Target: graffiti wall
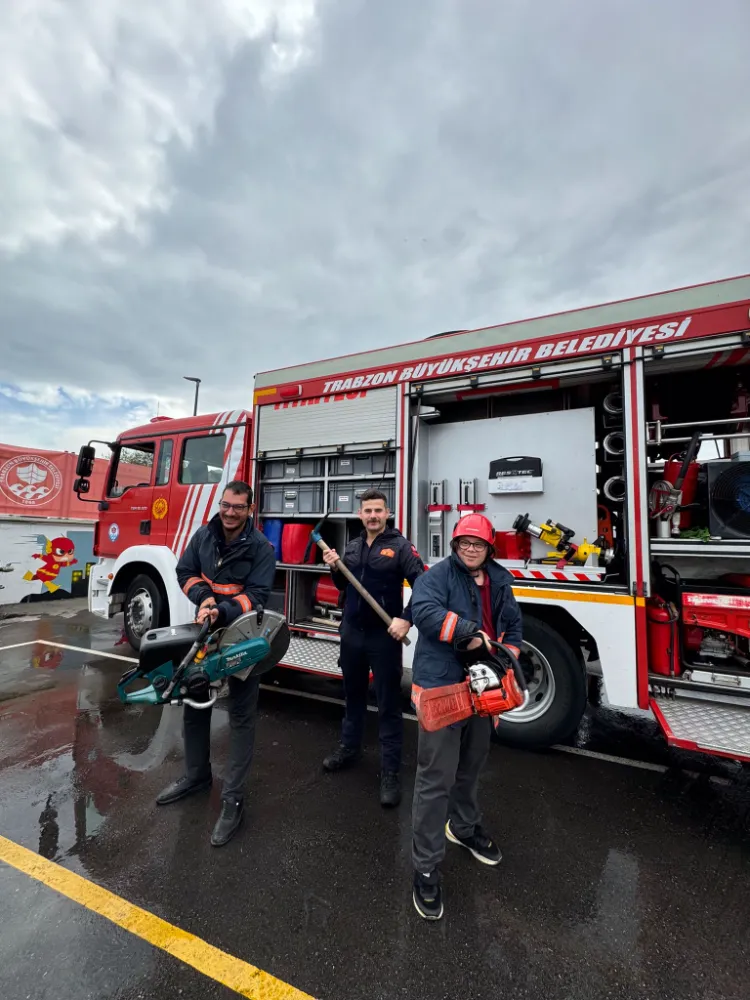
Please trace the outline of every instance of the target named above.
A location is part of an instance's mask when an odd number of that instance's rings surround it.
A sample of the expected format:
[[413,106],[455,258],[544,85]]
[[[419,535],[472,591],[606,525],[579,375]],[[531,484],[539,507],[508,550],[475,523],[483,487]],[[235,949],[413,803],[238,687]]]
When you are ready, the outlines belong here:
[[0,519],[0,604],[29,603],[87,596],[89,570],[95,561],[93,553],[94,523],[73,523],[69,521]]
[[[89,571],[96,558],[93,554],[94,528],[98,515],[97,503],[80,500],[73,490],[77,457],[74,453],[32,449],[0,444],[0,605],[53,600],[87,595]],[[90,496],[93,502],[102,499],[109,462],[97,458],[92,475]],[[144,473],[142,466],[120,464],[118,474],[121,486],[142,481]]]

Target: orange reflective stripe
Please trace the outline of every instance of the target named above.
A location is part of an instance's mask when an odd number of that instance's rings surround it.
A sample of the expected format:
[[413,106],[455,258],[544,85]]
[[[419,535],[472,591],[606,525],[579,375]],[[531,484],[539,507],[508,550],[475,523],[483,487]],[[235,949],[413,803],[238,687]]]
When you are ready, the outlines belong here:
[[439,637],[440,641],[451,642],[453,638],[458,619],[457,613],[452,612],[448,612],[445,617]]
[[244,613],[249,613],[252,609],[252,603],[248,597],[244,594],[240,594],[234,598],[240,605]]
[[208,584],[215,593],[227,596],[234,596],[242,592],[243,588],[243,584],[218,584],[212,581],[203,573],[202,580]]
[[505,644],[508,649],[512,652],[517,660],[520,655],[520,649],[514,646],[509,644]]
[[192,586],[193,588],[196,584],[200,584],[204,581],[199,577],[192,577],[183,585],[183,591],[187,596]]

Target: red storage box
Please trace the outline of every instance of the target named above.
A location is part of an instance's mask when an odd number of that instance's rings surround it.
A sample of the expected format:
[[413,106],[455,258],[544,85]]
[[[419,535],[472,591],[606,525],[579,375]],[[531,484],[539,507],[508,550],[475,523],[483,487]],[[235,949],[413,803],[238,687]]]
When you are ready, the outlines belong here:
[[[282,562],[292,564],[302,564],[304,560],[305,549],[310,541],[310,534],[314,524],[289,523],[284,525],[281,546]],[[312,543],[307,563],[315,564],[318,547]]]
[[515,531],[497,531],[495,535],[495,555],[497,559],[518,560],[529,560],[531,556],[531,537],[526,533],[519,533]]

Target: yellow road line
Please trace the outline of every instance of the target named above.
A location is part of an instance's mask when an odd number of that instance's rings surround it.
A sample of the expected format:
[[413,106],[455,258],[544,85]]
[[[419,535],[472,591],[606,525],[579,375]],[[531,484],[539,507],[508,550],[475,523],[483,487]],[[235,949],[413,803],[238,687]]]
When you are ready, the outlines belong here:
[[313,998],[258,968],[224,952],[191,934],[128,902],[115,894],[7,839],[0,835],[0,860],[144,940],[239,994],[253,1000],[313,1000]]

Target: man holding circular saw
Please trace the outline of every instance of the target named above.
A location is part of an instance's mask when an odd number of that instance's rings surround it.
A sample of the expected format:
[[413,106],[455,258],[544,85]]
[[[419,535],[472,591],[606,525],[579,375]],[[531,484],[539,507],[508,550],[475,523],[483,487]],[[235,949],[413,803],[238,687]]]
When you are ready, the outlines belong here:
[[403,592],[404,578],[412,586],[424,571],[424,564],[414,546],[397,529],[387,526],[389,511],[385,494],[370,488],[361,497],[359,515],[363,525],[362,533],[347,545],[341,562],[392,619],[388,626],[356,589],[336,567],[340,557],[334,549],[325,549],[323,559],[330,568],[333,581],[344,596],[343,615],[340,630],[340,666],[342,671],[346,706],[339,747],[323,761],[327,771],[338,771],[359,759],[366,713],[370,669],[373,674],[378,707],[381,768],[380,801],[383,806],[395,806],[401,801],[400,778],[403,731],[401,687],[402,671],[402,642],[412,626],[410,605],[404,607]]
[[[512,576],[494,561],[494,529],[488,518],[474,512],[459,519],[454,529],[450,556],[435,565],[416,582],[411,601],[413,620],[419,632],[412,669],[412,698],[419,718],[418,761],[413,800],[413,904],[422,918],[438,921],[443,914],[439,866],[445,854],[446,839],[468,850],[478,861],[491,866],[501,862],[501,850],[483,827],[477,796],[479,778],[490,748],[492,715],[519,705],[525,681],[521,675],[516,688],[514,677],[521,672],[517,660],[522,639],[522,617],[511,588]],[[466,676],[480,659],[490,665],[477,669],[482,685],[472,688]],[[427,722],[429,706],[444,717]],[[513,668],[515,676],[504,678],[508,662]]]
[[[218,514],[194,533],[176,569],[178,581],[184,593],[197,607],[196,621],[201,623],[209,618],[218,627],[228,626],[241,615],[265,606],[271,591],[276,565],[274,548],[254,525],[252,488],[246,483],[235,480],[227,485],[220,500]],[[211,836],[213,846],[225,845],[238,829],[243,816],[244,786],[252,762],[260,678],[251,674],[243,680],[233,676],[229,678],[230,754],[222,791],[222,809]],[[157,798],[158,805],[167,805],[211,786],[210,739],[211,710],[184,705],[185,775],[166,788]]]

